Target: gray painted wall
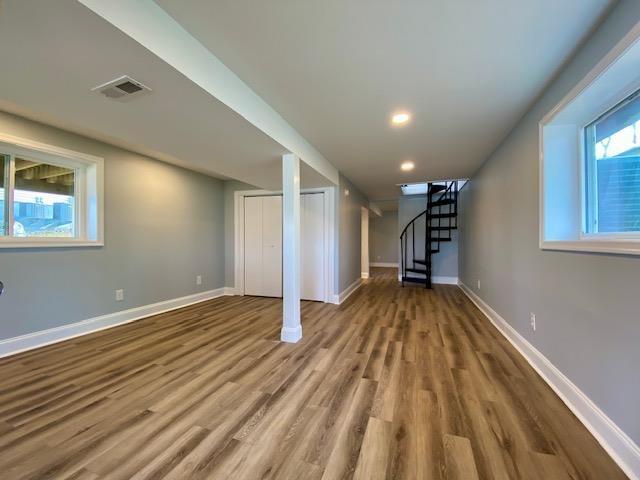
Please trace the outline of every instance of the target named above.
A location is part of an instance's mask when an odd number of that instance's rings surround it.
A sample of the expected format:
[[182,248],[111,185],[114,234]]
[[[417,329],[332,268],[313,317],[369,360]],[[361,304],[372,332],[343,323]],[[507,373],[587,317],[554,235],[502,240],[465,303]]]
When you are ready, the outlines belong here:
[[[460,265],[461,279],[567,376],[636,442],[640,444],[640,410],[637,405],[640,394],[640,350],[638,342],[640,338],[640,257],[547,251],[538,248],[539,211],[538,200],[538,121],[553,108],[640,19],[640,1],[622,0],[610,15],[471,180],[461,193],[461,246]],[[537,331],[532,331],[529,322],[530,311],[537,315]],[[477,287],[477,279],[481,279],[481,291]]]
[[384,263],[398,263],[399,238],[398,229],[398,211],[384,211],[382,217],[378,217],[374,215],[370,215],[369,224],[369,257],[371,263],[379,262]]
[[[432,275],[446,277],[458,277],[458,235],[456,231],[452,231],[452,242],[440,242],[440,252],[432,256]],[[405,227],[415,216],[425,210],[427,200],[426,195],[413,195],[399,198],[398,223],[397,238]],[[416,249],[420,257],[423,258],[424,246],[424,236],[425,230],[424,221],[424,217],[416,221]]]
[[[223,187],[220,180],[167,164],[89,139],[0,112],[0,128],[1,132],[103,157],[105,161],[105,247],[82,248],[0,249],[0,279],[5,283],[5,292],[0,298],[0,340],[79,321],[100,315],[222,287],[224,278]],[[125,301],[115,302],[114,289],[125,289]],[[197,287],[195,280],[197,274],[203,275],[203,284]]]
[[[340,293],[361,277],[361,207],[368,207],[368,199],[345,177],[340,174],[339,187],[336,191],[336,201],[338,216],[337,241],[338,248],[337,253],[338,268],[336,270],[338,288],[336,294]],[[349,190],[349,195],[345,195],[345,190]]]

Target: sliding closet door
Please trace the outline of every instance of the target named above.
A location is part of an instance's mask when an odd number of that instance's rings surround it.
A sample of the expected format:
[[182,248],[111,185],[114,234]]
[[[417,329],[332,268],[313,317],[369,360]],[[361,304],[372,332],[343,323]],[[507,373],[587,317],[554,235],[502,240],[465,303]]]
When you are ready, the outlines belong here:
[[261,295],[272,297],[282,297],[282,230],[283,226],[282,219],[282,196],[268,196],[262,198],[262,291]]
[[326,287],[325,268],[326,264],[325,257],[325,227],[324,194],[320,193],[301,194],[301,298],[307,300],[325,301],[326,297],[325,293]]
[[282,297],[282,196],[265,196],[263,197],[245,197],[244,212],[244,287],[246,295],[277,297]]
[[263,253],[262,230],[262,197],[245,197],[244,204],[244,289],[246,295],[262,295],[262,257]]
[[[275,196],[245,197],[244,212],[244,272],[245,294],[259,296],[282,297],[282,196]],[[301,298],[307,300],[326,301],[325,217],[324,193],[301,194]]]

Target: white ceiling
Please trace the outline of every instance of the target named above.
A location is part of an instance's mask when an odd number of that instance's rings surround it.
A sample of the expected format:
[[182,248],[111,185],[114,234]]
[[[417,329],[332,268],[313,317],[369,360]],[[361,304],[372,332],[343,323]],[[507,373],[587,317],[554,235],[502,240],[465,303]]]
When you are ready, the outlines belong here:
[[[74,0],[5,0],[0,11],[0,109],[118,145],[148,155],[222,178],[235,178],[263,188],[278,189],[281,185],[281,156],[287,150],[120,31]],[[89,90],[93,87],[126,73],[152,88],[153,92],[127,103],[115,102]],[[328,183],[322,177],[303,165],[302,178],[305,185],[320,185]]]
[[[271,105],[329,160],[372,199],[398,195],[394,184],[471,175],[501,140],[613,2],[608,0],[376,0],[364,1],[326,0],[303,1],[297,0],[155,0],[160,5]],[[399,107],[412,111],[415,120],[405,129],[391,129],[388,124],[389,114]],[[411,158],[416,162],[416,170],[409,174],[399,172],[399,162]]]
[[[317,0],[155,0],[163,8],[260,95],[332,163],[373,199],[397,197],[396,183],[469,176],[491,152],[614,0],[425,0],[371,1]],[[0,13],[0,109],[11,111],[223,178],[235,178],[267,189],[280,186],[279,157],[286,149],[139,44],[74,0],[4,0]],[[106,100],[88,89],[125,73],[154,88],[154,93],[126,104]],[[413,112],[413,123],[402,129],[390,129],[388,117],[398,107]],[[323,184],[321,177],[308,167],[303,172],[303,184]],[[411,157],[417,165],[414,173],[400,173],[398,163]]]

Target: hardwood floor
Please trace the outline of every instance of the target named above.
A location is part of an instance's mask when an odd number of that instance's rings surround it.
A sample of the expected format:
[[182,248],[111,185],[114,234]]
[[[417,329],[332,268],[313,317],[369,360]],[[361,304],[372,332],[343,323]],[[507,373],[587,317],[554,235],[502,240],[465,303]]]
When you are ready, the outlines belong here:
[[395,270],[375,269],[373,277],[341,306],[305,302],[303,306],[303,340],[297,345],[279,343],[281,302],[274,299],[242,297],[222,298],[0,360],[0,478],[13,479],[326,479],[591,479],[612,480],[626,477],[558,398],[455,286],[436,286],[432,292],[418,287],[399,288],[394,280]]

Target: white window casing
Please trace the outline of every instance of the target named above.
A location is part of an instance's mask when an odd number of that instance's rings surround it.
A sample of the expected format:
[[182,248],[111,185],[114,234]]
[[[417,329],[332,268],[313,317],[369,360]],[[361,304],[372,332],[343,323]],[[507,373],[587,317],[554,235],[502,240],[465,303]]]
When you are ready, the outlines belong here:
[[[0,153],[8,155],[10,159],[8,181],[6,198],[10,207],[6,209],[7,215],[8,236],[0,236],[0,248],[37,248],[60,247],[104,246],[104,162],[102,158],[6,134],[0,133]],[[28,159],[39,160],[46,164],[74,169],[74,237],[19,237],[13,236],[14,221],[13,217],[14,173],[15,164],[14,159],[17,155]]]
[[640,233],[633,232],[617,233],[588,233],[586,207],[588,201],[586,187],[586,175],[585,128],[603,114],[640,89],[640,22],[619,42],[569,94],[541,120],[539,125],[540,157],[540,218],[539,245],[541,249],[640,255]]

